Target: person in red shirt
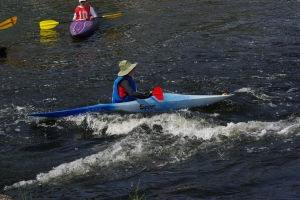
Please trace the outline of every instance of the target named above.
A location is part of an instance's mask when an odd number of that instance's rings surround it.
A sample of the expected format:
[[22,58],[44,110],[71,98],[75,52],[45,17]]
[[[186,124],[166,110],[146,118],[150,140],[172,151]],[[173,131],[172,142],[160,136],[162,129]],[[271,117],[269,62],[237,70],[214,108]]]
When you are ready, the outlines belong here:
[[95,12],[94,8],[89,5],[87,1],[88,0],[79,0],[79,4],[75,9],[74,18],[73,16],[73,21],[88,20],[93,20],[96,16],[97,18],[97,13]]

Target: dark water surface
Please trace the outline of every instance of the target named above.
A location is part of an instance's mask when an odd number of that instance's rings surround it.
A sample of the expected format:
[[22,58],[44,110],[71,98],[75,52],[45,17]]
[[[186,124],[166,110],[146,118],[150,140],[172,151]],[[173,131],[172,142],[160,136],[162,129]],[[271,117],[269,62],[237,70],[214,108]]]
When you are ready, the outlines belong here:
[[[0,164],[1,168],[0,185],[1,192],[19,200],[24,194],[34,199],[130,199],[138,189],[138,196],[147,199],[298,199],[300,195],[300,129],[299,100],[300,28],[299,19],[300,1],[245,1],[164,0],[156,1],[113,1],[89,0],[91,4],[100,15],[122,12],[124,16],[114,19],[102,19],[100,29],[91,37],[85,40],[73,40],[68,33],[69,23],[61,23],[53,29],[46,31],[39,30],[39,22],[48,19],[64,22],[71,21],[77,1],[68,0],[60,2],[52,0],[34,1],[1,0],[0,22],[13,16],[18,15],[18,22],[13,27],[0,31],[0,45],[8,48],[6,56],[0,56]],[[224,91],[236,94],[233,98],[210,106],[157,114],[113,114],[93,113],[56,120],[48,120],[26,117],[28,113],[59,110],[110,102],[113,82],[118,72],[118,63],[124,59],[139,63],[135,75],[140,91],[149,91],[158,84],[166,92],[188,94],[220,94]]]

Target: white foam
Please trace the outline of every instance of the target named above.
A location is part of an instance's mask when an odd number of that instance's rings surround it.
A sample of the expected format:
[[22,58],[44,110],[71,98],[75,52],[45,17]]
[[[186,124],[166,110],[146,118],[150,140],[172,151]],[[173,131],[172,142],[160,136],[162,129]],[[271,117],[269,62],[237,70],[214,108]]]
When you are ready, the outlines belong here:
[[239,93],[248,93],[254,91],[250,88],[241,88],[239,89],[234,91],[234,92]]
[[[216,125],[204,118],[198,117],[185,117],[184,114],[176,113],[164,113],[147,117],[136,114],[127,115],[113,114],[89,115],[85,118],[81,117],[74,117],[76,124],[80,124],[86,121],[88,127],[93,130],[95,135],[101,135],[103,129],[107,129],[105,133],[107,135],[126,135],[135,129],[146,123],[151,129],[156,125],[161,126],[163,134],[170,134],[175,136],[190,137],[195,137],[199,139],[209,140],[219,135],[224,135],[229,136],[239,134],[247,134],[259,136],[270,133],[276,133],[280,134],[287,133],[295,129],[300,129],[297,123],[287,121],[269,122],[254,121],[235,123],[228,123],[227,126]],[[299,119],[295,120],[299,122]]]
[[251,88],[240,88],[240,89],[233,91],[236,93],[246,93],[250,94],[254,96],[258,99],[264,100],[264,101],[272,99],[271,98],[271,97],[267,95],[260,92],[256,91]]

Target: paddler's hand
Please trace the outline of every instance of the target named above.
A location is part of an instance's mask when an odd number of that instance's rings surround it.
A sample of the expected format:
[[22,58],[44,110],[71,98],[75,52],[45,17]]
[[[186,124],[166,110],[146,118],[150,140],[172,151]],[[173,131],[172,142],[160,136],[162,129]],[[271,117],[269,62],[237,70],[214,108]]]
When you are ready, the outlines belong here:
[[91,15],[90,20],[94,20],[94,16],[92,16]]
[[147,93],[147,98],[149,98],[154,95],[152,93],[151,91],[148,95]]

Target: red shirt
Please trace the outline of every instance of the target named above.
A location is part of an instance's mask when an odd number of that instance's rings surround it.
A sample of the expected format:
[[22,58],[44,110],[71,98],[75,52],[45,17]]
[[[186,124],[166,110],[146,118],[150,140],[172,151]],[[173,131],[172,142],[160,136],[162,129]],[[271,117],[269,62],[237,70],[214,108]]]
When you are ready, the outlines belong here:
[[76,20],[81,20],[90,19],[91,16],[90,11],[90,6],[88,5],[83,8],[79,7],[76,7],[75,11],[76,15]]

